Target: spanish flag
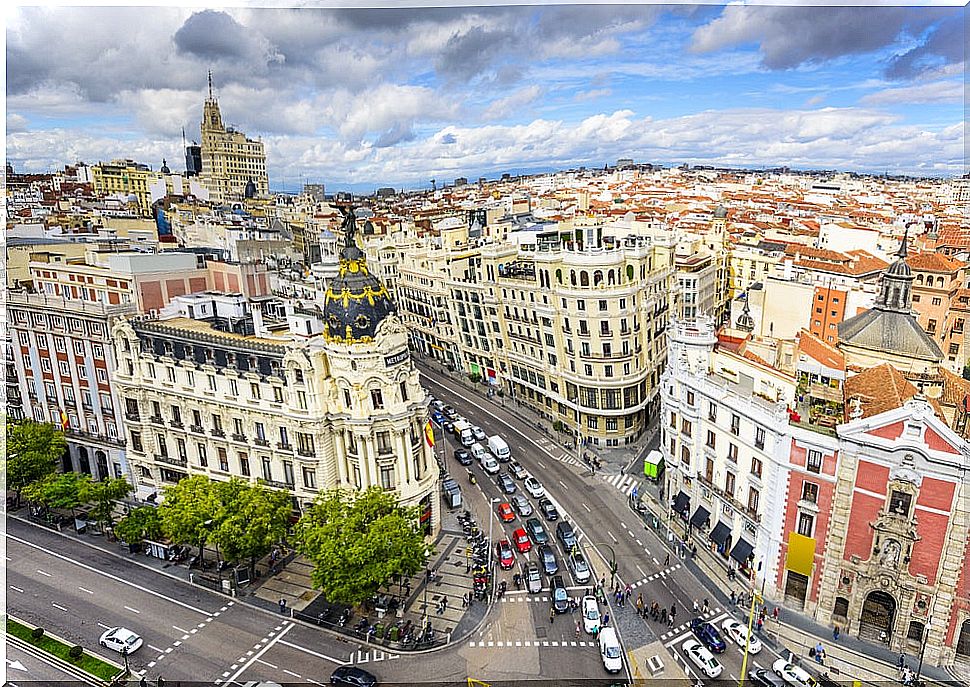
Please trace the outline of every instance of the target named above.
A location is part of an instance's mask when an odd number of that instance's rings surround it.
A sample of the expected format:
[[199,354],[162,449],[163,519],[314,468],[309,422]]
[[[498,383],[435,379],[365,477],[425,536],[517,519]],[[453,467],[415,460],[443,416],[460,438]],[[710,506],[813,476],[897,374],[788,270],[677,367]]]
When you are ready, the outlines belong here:
[[435,441],[434,434],[432,424],[429,419],[425,428],[425,437],[428,444],[433,449],[435,445]]
[[69,420],[67,415],[65,411],[61,408],[60,415],[62,430],[68,429],[69,425]]

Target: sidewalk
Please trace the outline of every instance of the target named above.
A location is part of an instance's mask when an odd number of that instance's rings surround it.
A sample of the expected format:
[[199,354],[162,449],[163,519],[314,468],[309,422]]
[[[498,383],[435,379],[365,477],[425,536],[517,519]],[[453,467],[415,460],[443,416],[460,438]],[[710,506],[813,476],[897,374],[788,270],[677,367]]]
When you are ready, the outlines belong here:
[[[784,605],[766,601],[769,617],[761,637],[780,652],[790,651],[798,659],[803,659],[802,666],[829,672],[836,681],[849,679],[898,683],[899,674],[896,665],[898,654],[850,635],[842,634],[836,642],[833,638],[833,628],[819,624],[799,610],[789,608]],[[680,551],[683,565],[701,579],[721,607],[730,608],[730,590],[750,592],[750,588],[740,578],[732,582],[727,577],[727,565],[716,559],[704,542],[696,542],[697,555],[690,555],[682,537],[683,528],[674,517],[668,530],[668,519],[662,515],[658,487],[646,481],[640,492],[639,513],[646,529],[656,529],[674,556]],[[922,673],[923,680],[944,684],[954,684],[956,679],[945,670],[924,663]],[[808,650],[820,642],[826,648],[826,665],[820,666],[808,657]],[[779,607],[779,621],[770,620],[775,606]],[[912,656],[910,668],[916,668]]]

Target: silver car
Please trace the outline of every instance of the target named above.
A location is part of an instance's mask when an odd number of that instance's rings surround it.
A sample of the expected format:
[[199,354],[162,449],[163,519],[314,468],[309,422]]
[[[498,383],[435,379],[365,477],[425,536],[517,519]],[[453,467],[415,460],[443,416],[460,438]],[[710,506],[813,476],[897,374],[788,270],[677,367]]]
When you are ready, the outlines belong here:
[[532,506],[528,499],[523,494],[515,494],[511,499],[511,505],[521,517],[525,518],[531,515],[534,511]]
[[570,556],[570,564],[574,577],[578,583],[583,584],[589,581],[591,574],[589,566],[582,553],[576,553]]

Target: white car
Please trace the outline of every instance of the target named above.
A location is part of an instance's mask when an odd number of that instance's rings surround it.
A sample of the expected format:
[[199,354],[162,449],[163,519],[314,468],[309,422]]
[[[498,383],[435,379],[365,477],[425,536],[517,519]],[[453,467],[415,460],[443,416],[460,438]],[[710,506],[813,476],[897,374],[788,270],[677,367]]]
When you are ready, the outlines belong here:
[[493,456],[489,455],[482,460],[482,466],[485,471],[490,474],[496,474],[499,472],[500,468],[499,464]]
[[722,624],[722,628],[727,636],[731,638],[743,651],[746,645],[748,646],[748,653],[753,654],[759,653],[762,648],[761,640],[753,633],[749,633],[747,627],[740,622],[732,618],[728,618]]
[[694,639],[689,639],[682,644],[682,648],[693,663],[698,666],[705,675],[710,678],[716,678],[721,674],[723,667],[710,651],[698,641]]
[[524,488],[533,498],[542,498],[545,494],[544,489],[539,481],[530,475],[524,482]]
[[818,687],[817,681],[806,671],[800,667],[791,663],[784,658],[780,658],[773,663],[772,668],[773,672],[784,680],[785,682],[794,687]]
[[487,436],[480,426],[472,426],[472,432],[473,436],[476,441],[483,441],[487,440]]
[[101,635],[99,642],[102,647],[114,650],[120,653],[126,653],[130,654],[137,650],[143,643],[142,637],[127,628],[119,627],[115,627],[107,630]]
[[592,634],[598,631],[600,627],[601,618],[596,597],[592,596],[584,596],[582,602],[582,612],[584,629],[587,633]]

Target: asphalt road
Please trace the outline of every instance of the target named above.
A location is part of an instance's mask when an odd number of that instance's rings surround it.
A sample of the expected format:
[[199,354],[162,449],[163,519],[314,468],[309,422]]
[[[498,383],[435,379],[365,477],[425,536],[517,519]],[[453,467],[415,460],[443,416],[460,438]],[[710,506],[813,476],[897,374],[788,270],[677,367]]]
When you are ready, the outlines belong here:
[[32,687],[37,684],[42,684],[48,687],[55,687],[59,685],[77,687],[79,681],[70,673],[66,672],[34,655],[26,652],[8,641],[6,645],[5,669],[6,685],[10,687]]

